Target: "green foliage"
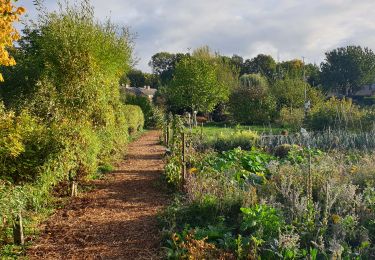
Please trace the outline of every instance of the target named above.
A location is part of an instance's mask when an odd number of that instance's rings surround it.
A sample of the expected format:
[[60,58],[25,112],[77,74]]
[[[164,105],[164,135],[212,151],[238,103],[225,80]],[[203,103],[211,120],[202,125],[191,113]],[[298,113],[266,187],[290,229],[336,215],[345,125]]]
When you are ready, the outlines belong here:
[[333,128],[352,129],[358,128],[361,124],[361,121],[363,114],[358,107],[349,100],[345,99],[341,100],[333,98],[331,98],[319,106],[314,107],[308,116],[307,120],[309,127],[315,130],[319,130],[326,129],[329,127]]
[[61,11],[50,13],[41,13],[40,19],[27,30],[18,50],[19,65],[14,68],[16,74],[9,70],[3,75],[8,79],[4,91],[12,90],[5,95],[7,108],[0,104],[0,244],[8,243],[7,237],[2,241],[3,232],[11,226],[14,214],[21,212],[28,226],[34,214],[45,211],[54,200],[52,190],[60,190],[59,183],[75,180],[82,181],[96,176],[99,169],[108,169],[116,156],[122,153],[129,140],[129,134],[142,129],[144,120],[142,110],[137,106],[122,104],[118,85],[121,74],[130,68],[132,50],[127,29],[112,25],[109,21],[103,23],[95,21],[93,10],[88,1],[83,1],[81,5],[67,6],[61,5]]
[[126,116],[126,125],[128,126],[128,130],[129,134],[132,134],[139,131],[143,129],[144,123],[144,118],[142,110],[139,106],[131,105],[125,105],[124,108]]
[[[296,108],[303,108],[304,103],[309,100],[313,106],[320,104],[324,99],[323,94],[317,89],[312,87],[308,84],[299,79],[287,78],[286,79],[278,80],[273,84],[272,88],[272,92],[275,96],[277,100],[277,104],[279,109],[283,107]],[[306,94],[306,100],[305,97],[305,92]]]
[[146,78],[143,72],[139,70],[132,69],[132,70],[128,72],[127,77],[127,78],[129,81],[131,87],[135,87],[142,88],[145,86],[146,86]]
[[251,208],[241,208],[241,212],[243,213],[243,220],[241,224],[241,230],[249,233],[254,235],[259,239],[269,240],[274,237],[278,236],[279,231],[283,223],[282,219],[275,208],[270,207],[266,205],[256,205]]
[[296,130],[301,128],[303,124],[305,116],[305,111],[301,108],[293,108],[283,107],[280,112],[280,117],[278,120],[281,126],[291,129],[292,129]]
[[255,144],[259,140],[259,136],[256,132],[245,130],[241,130],[239,131],[233,131],[229,133],[219,133],[210,137],[207,137],[200,141],[198,148],[202,150],[210,149],[214,149],[216,151],[225,151],[240,147],[245,150],[250,150]]
[[129,94],[130,95],[126,95],[125,99],[125,103],[131,105],[135,105],[139,106],[142,110],[144,117],[145,122],[144,123],[145,127],[154,127],[155,125],[153,118],[154,116],[154,108],[150,100],[146,97]]
[[243,65],[242,74],[259,74],[263,76],[268,80],[270,81],[274,79],[276,72],[276,63],[272,56],[263,54],[260,54],[250,60],[246,60],[244,64]]
[[235,80],[234,74],[229,66],[223,63],[216,57],[209,53],[208,49],[198,49],[191,57],[187,56],[178,62],[175,69],[173,79],[170,85],[167,89],[167,98],[172,110],[176,111],[186,109],[190,111],[211,112],[219,102],[225,101],[228,99],[230,88]]
[[276,104],[275,100],[270,91],[267,80],[259,74],[253,74],[249,75],[243,75],[240,80],[241,85],[233,91],[230,97],[230,109],[231,115],[234,120],[239,123],[251,124],[258,123],[264,123],[271,122],[275,114]]
[[[210,256],[216,259],[221,257],[244,259],[250,258],[273,259],[323,259],[338,256],[349,259],[357,257],[369,258],[374,254],[373,239],[374,221],[374,192],[372,187],[374,170],[373,153],[353,153],[323,152],[317,149],[289,146],[283,157],[278,159],[260,150],[245,151],[236,149],[220,153],[191,154],[195,159],[190,159],[190,170],[186,180],[184,197],[168,209],[162,217],[171,237],[167,246],[170,255],[176,254],[181,258],[187,257]],[[311,177],[311,188],[307,183]]]
[[375,72],[375,55],[371,49],[365,48],[358,46],[348,46],[335,49],[326,53],[325,61],[321,65],[321,76],[322,82],[326,89],[330,91],[336,91],[339,93],[346,95],[352,94],[366,84],[370,84],[374,82]]
[[155,73],[160,79],[161,83],[161,85],[165,85],[167,84],[172,80],[173,76],[176,66],[176,64],[184,58],[190,56],[189,54],[185,54],[179,53],[175,54],[164,52],[160,52],[153,55],[150,62],[149,61],[149,66],[151,66],[154,74]]

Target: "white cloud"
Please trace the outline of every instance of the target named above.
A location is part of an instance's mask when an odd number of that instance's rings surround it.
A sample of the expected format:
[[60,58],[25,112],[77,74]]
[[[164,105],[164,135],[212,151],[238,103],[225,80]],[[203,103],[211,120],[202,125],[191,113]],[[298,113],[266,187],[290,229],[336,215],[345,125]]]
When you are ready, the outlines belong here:
[[[230,55],[234,53],[250,58],[260,52],[271,54],[276,58],[278,53],[281,59],[299,58],[304,55],[309,62],[320,62],[324,57],[324,51],[344,45],[353,44],[365,46],[375,49],[375,1],[371,0],[273,0],[139,0],[92,0],[98,18],[110,17],[114,22],[130,26],[138,36],[136,43],[136,54],[141,60],[138,66],[144,70],[150,70],[147,64],[153,54],[160,51],[185,52],[190,48],[195,48],[206,44],[223,54]],[[30,0],[22,0],[17,2],[28,7],[31,17],[36,16]],[[56,1],[46,0],[49,9],[57,8]]]

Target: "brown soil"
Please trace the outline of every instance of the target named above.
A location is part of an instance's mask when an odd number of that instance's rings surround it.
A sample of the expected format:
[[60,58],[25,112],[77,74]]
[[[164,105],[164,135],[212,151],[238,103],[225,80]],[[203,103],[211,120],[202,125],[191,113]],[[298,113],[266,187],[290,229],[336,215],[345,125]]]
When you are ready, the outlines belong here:
[[157,131],[149,131],[128,147],[127,159],[119,165],[118,169],[103,180],[94,181],[95,189],[74,199],[63,209],[56,212],[45,225],[45,230],[39,239],[27,253],[29,259],[160,259],[160,234],[157,223],[157,214],[167,203],[168,197],[159,184],[160,176],[164,166],[162,158],[164,150],[162,146],[158,145],[159,136]]

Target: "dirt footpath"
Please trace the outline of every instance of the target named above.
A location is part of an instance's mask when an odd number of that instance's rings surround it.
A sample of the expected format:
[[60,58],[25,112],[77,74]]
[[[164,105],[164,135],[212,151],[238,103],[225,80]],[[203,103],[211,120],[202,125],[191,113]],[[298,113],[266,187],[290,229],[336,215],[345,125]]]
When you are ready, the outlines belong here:
[[159,136],[157,131],[149,131],[138,140],[129,145],[126,160],[120,164],[117,170],[109,175],[105,180],[94,181],[96,188],[88,193],[82,194],[63,209],[56,212],[46,224],[45,230],[40,238],[28,252],[28,259],[160,259],[160,236],[157,224],[157,212],[167,205],[168,197],[160,186],[159,178],[164,166],[162,159],[164,148],[158,144]]

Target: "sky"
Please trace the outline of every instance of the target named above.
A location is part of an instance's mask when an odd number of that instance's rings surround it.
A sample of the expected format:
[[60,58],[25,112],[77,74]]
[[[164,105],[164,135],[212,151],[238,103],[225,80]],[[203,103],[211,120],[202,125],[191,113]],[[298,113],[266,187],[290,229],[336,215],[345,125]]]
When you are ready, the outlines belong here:
[[[148,65],[152,55],[158,52],[165,51],[173,53],[181,52],[185,53],[207,44],[212,50],[228,56],[236,54],[248,59],[261,53],[271,55],[277,60],[286,60],[305,57],[306,62],[318,64],[324,60],[324,53],[332,49],[349,45],[360,45],[375,50],[375,0],[147,0],[90,0],[95,9],[95,14],[98,19],[104,19],[110,17],[116,24],[128,26],[131,32],[136,34],[135,45],[135,56],[140,59],[136,67],[149,73],[151,69]],[[32,0],[20,0],[16,3],[27,8],[28,19],[35,17],[37,13]],[[45,4],[49,10],[57,10],[57,0],[44,0]]]

